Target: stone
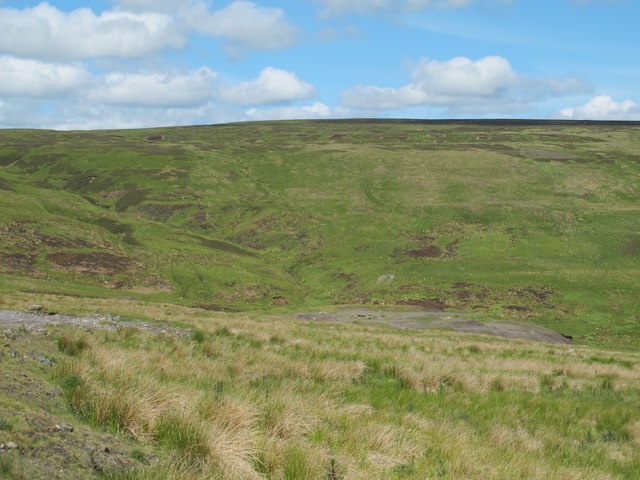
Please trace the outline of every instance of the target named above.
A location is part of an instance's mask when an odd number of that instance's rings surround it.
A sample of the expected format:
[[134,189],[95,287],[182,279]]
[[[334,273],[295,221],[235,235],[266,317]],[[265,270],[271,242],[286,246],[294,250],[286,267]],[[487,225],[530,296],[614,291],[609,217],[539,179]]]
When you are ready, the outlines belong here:
[[70,425],[66,424],[56,424],[52,429],[53,431],[58,432],[72,432],[74,431],[74,427]]
[[391,274],[384,274],[380,276],[379,276],[376,282],[377,285],[387,285],[391,284],[394,280],[395,279],[395,275]]
[[28,310],[33,311],[39,311],[43,309],[42,305],[37,304],[33,304],[28,306]]

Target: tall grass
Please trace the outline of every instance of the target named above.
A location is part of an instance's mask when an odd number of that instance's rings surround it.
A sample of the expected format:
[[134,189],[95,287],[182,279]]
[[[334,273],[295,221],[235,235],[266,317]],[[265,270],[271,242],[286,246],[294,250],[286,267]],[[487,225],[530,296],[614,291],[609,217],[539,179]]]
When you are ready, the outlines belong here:
[[[133,342],[126,332],[96,332],[82,351],[65,359],[54,371],[75,409],[92,423],[153,444],[166,453],[167,461],[129,474],[129,478],[166,478],[165,472],[182,472],[178,478],[261,479],[350,479],[499,478],[582,479],[635,478],[640,474],[640,431],[636,408],[640,398],[640,354],[605,352],[585,347],[548,345],[445,332],[396,330],[383,326],[355,325],[322,325],[226,316],[192,321],[199,337],[180,339],[138,331]],[[594,369],[594,358],[607,358]]]

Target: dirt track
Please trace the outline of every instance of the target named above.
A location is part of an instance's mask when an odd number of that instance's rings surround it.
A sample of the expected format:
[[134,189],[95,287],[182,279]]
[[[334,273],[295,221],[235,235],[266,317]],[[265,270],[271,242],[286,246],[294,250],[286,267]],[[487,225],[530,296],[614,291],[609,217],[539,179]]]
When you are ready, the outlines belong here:
[[360,308],[347,308],[332,312],[318,312],[297,314],[297,318],[302,320],[339,323],[355,322],[374,323],[380,323],[402,328],[447,328],[468,333],[492,335],[507,338],[562,344],[568,344],[572,343],[570,339],[555,331],[528,322],[500,322],[484,323],[457,317],[455,312],[448,312],[424,310],[412,310],[397,308],[374,309]]

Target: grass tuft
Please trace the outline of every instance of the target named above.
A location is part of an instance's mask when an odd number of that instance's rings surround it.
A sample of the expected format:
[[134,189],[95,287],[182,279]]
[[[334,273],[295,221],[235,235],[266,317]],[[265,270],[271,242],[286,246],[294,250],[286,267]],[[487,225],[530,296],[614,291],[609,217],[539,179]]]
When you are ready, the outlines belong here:
[[85,338],[69,334],[63,334],[58,338],[57,342],[57,346],[58,350],[71,356],[77,356],[82,352],[89,347],[89,344]]

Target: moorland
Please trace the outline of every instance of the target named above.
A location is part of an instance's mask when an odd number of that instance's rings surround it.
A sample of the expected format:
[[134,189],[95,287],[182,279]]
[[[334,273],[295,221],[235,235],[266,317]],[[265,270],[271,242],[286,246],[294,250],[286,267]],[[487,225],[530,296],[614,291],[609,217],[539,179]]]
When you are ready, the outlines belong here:
[[[631,122],[344,120],[264,122],[132,130],[74,131],[0,130],[0,309],[25,310],[30,303],[43,305],[42,313],[104,314],[100,329],[69,325],[5,326],[0,397],[0,442],[14,441],[18,448],[0,448],[0,477],[45,478],[56,464],[59,478],[373,479],[402,478],[637,478],[640,473],[640,320],[640,124]],[[333,315],[344,310],[380,312],[409,311],[451,315],[474,322],[525,322],[557,331],[572,344],[551,344],[387,323],[353,322],[312,321],[313,315]],[[145,326],[162,321],[172,327],[160,333]],[[65,422],[75,424],[74,431],[51,431]]]

